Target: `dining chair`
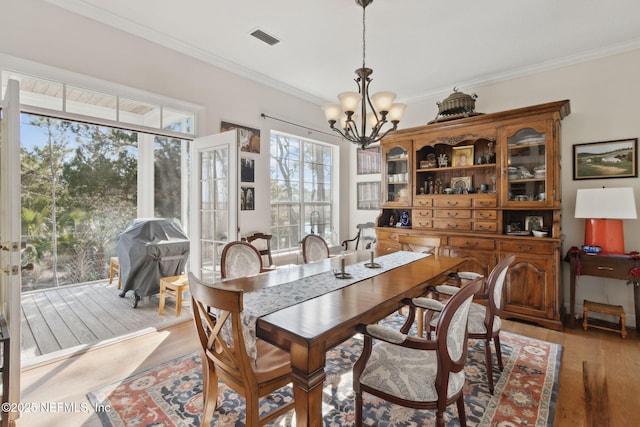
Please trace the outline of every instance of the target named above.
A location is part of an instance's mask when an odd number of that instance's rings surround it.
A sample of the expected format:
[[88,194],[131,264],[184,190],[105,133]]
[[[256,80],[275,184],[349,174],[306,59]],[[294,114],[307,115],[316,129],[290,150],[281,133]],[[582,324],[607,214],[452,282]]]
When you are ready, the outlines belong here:
[[[400,245],[400,249],[413,252],[420,252],[433,255],[438,256],[441,243],[441,237],[410,235],[398,235],[398,241]],[[423,323],[424,315],[424,310],[418,306],[417,313],[417,331],[419,336],[422,336],[424,327]],[[428,294],[434,288],[429,288]],[[400,309],[398,314],[402,314],[401,309]]]
[[[485,359],[489,389],[492,395],[494,391],[493,364],[490,344],[493,339],[499,369],[502,373],[504,368],[501,353],[499,334],[501,330],[501,324],[500,311],[502,306],[504,285],[508,269],[515,260],[515,254],[509,254],[492,269],[484,285],[484,292],[479,292],[474,295],[474,301],[470,309],[468,331],[470,339],[484,340]],[[436,306],[426,313],[427,337],[438,321],[439,314]],[[436,290],[444,294],[457,294],[468,285],[459,288],[448,285],[436,286]]]
[[302,247],[303,259],[304,263],[316,262],[324,259],[329,258],[329,248],[325,240],[321,236],[314,234],[309,234],[304,237],[302,241]]
[[345,240],[341,243],[345,251],[349,250],[349,243],[354,242],[354,250],[358,250],[361,240],[362,242],[362,249],[371,249],[371,247],[376,241],[375,228],[375,224],[372,222],[366,222],[368,223],[358,224],[356,227],[358,231],[354,238]]
[[272,235],[259,232],[257,232],[246,237],[246,241],[250,243],[255,246],[258,250],[261,256],[266,256],[268,261],[268,266],[273,266],[273,262],[271,250],[271,243]]
[[[193,316],[202,351],[203,411],[200,425],[208,427],[218,403],[218,384],[219,380],[238,393],[244,396],[246,401],[246,414],[245,425],[252,427],[265,424],[294,408],[294,399],[286,401],[275,409],[260,417],[260,399],[291,382],[290,354],[260,339],[256,341],[257,355],[255,359],[249,357],[245,345],[241,314],[243,310],[243,291],[223,288],[201,282],[193,273],[189,273],[189,285],[192,298]],[[208,313],[216,312],[215,319]],[[223,333],[229,327],[230,333]]]
[[363,425],[363,391],[395,404],[416,409],[436,409],[436,425],[441,427],[445,426],[443,414],[447,406],[456,401],[460,426],[466,426],[466,418],[463,391],[465,383],[464,365],[467,358],[467,329],[469,309],[475,292],[480,289],[481,281],[476,280],[454,295],[443,308],[437,327],[436,339],[432,340],[406,335],[412,324],[416,306],[414,301],[423,303],[430,298],[420,298],[406,301],[410,308],[410,313],[403,327],[398,331],[379,324],[372,324],[361,328],[364,338],[362,355],[353,367],[353,382],[356,414],[355,425]]
[[221,258],[221,276],[223,279],[243,277],[258,274],[269,270],[264,270],[261,256],[257,248],[246,241],[234,241],[225,245],[222,251]]

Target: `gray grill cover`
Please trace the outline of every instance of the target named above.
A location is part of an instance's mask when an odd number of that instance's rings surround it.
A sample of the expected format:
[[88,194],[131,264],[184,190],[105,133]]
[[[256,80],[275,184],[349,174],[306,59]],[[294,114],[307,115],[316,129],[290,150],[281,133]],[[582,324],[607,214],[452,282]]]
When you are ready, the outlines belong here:
[[116,251],[120,264],[120,270],[123,286],[122,297],[130,290],[134,290],[138,296],[147,296],[159,293],[159,281],[161,277],[176,276],[184,273],[186,263],[189,253],[189,241],[177,220],[155,218],[153,219],[138,219],[132,220],[118,237],[116,244]]

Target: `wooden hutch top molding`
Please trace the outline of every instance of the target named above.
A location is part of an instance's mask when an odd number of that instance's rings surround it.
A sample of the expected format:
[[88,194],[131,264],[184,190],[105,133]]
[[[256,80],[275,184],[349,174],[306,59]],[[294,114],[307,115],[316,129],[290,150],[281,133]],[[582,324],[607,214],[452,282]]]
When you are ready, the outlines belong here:
[[415,127],[397,130],[389,133],[385,139],[403,139],[422,134],[449,129],[465,128],[471,126],[487,124],[493,124],[498,121],[515,119],[520,118],[529,118],[538,114],[559,113],[560,121],[570,114],[570,100],[563,100],[548,103],[498,112],[485,114],[446,121]]

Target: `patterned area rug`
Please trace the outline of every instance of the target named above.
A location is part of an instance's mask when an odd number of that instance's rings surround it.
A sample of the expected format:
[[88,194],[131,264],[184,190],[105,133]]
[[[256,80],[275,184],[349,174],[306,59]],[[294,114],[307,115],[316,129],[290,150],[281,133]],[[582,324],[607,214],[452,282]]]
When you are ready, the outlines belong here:
[[[494,359],[495,395],[490,395],[487,385],[483,341],[469,341],[469,359],[465,369],[467,384],[464,392],[468,426],[553,426],[554,408],[557,395],[561,350],[561,345],[537,340],[506,332],[501,332],[501,343],[504,371],[500,372]],[[113,427],[145,426],[188,427],[199,425],[202,401],[200,352],[186,355],[87,394],[92,405],[109,405],[112,411],[99,413],[103,425]],[[328,352],[323,411],[325,426],[338,427],[354,425],[354,402],[351,383],[351,369],[361,353],[362,338],[357,336]],[[365,393],[364,426],[409,426],[434,425],[435,411],[417,411],[390,404]],[[223,385],[220,389],[219,403],[211,426],[244,426],[244,399],[232,390]],[[291,387],[285,387],[262,401],[261,413],[267,413],[275,402],[293,399]],[[445,416],[446,426],[459,426],[455,405],[449,405]],[[291,412],[269,424],[275,426],[295,426],[295,414]],[[397,329],[403,318],[396,314],[385,320]]]

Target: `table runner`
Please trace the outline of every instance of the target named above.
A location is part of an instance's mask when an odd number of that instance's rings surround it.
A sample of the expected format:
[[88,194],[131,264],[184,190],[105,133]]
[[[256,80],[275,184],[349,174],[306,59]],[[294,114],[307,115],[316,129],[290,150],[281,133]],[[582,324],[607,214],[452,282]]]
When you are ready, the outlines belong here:
[[[403,251],[399,251],[376,258],[375,262],[380,264],[382,268],[368,268],[364,266],[369,260],[346,266],[345,271],[352,276],[348,279],[339,279],[335,277],[333,270],[327,271],[275,286],[244,293],[243,299],[244,309],[241,313],[245,343],[249,356],[255,359],[257,354],[256,349],[256,327],[257,319],[271,313],[345,287],[357,282],[373,277],[382,273],[431,255],[422,253]],[[227,338],[224,333],[223,337]]]

